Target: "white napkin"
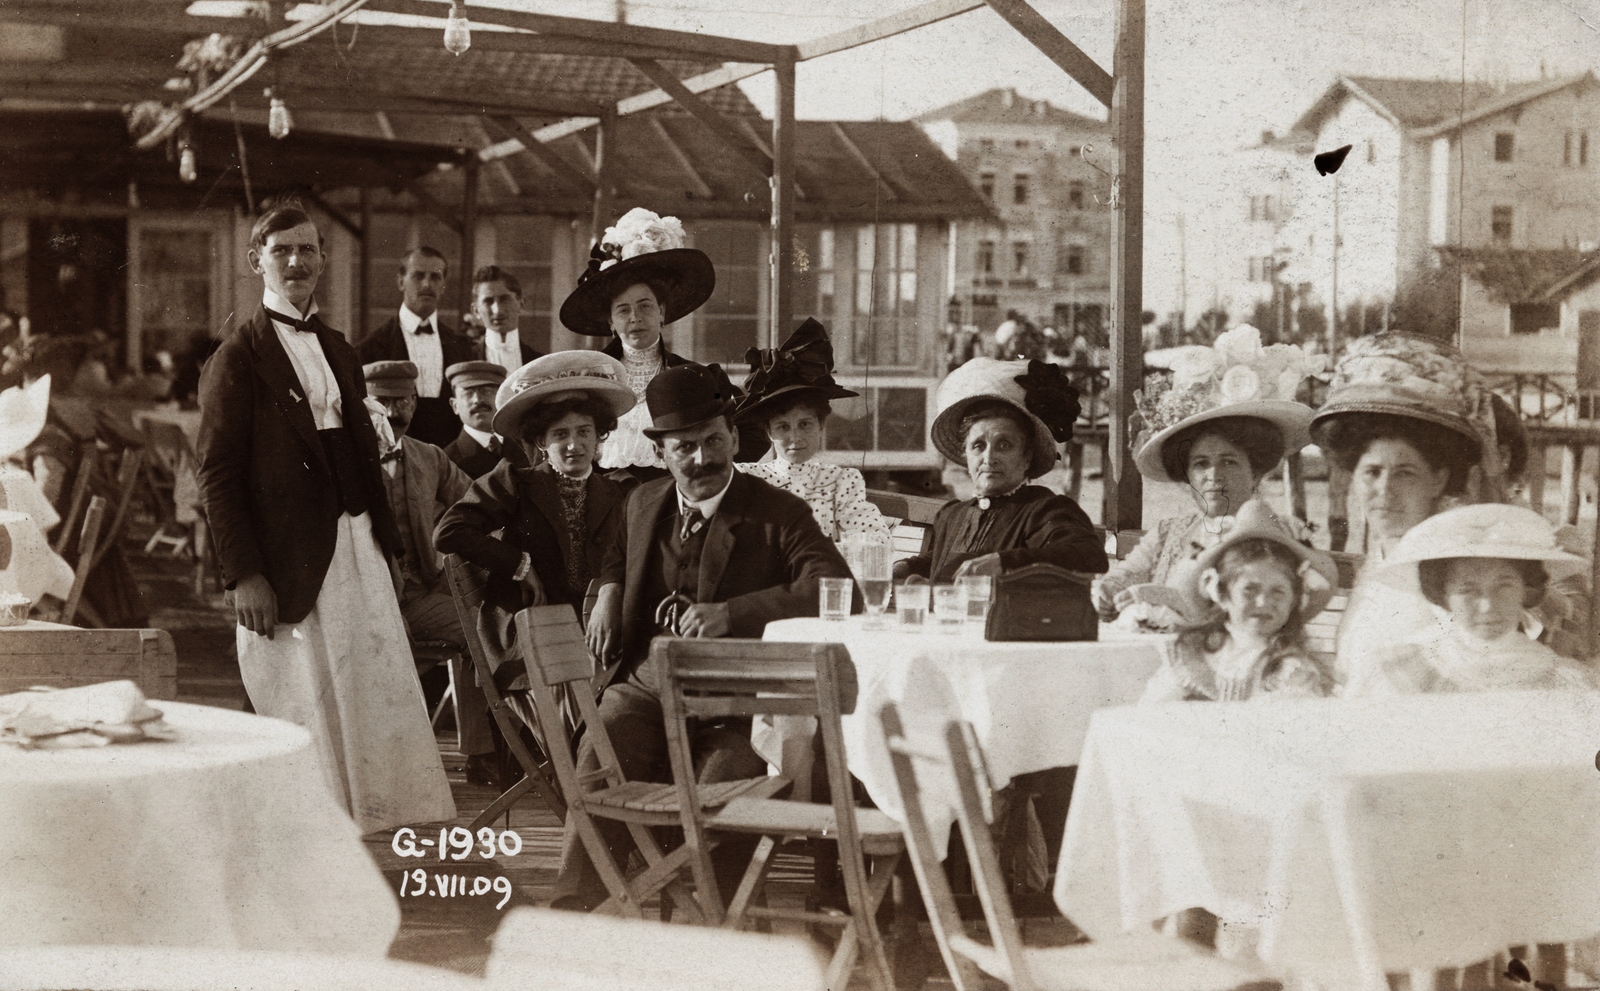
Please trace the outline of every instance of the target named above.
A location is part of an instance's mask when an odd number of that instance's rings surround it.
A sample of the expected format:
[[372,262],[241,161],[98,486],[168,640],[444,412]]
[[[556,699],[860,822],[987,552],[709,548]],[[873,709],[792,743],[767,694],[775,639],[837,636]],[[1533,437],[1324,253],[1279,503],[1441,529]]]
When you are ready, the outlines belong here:
[[163,722],[161,711],[150,706],[136,684],[126,679],[67,689],[45,689],[0,696],[0,742],[16,743],[26,748],[48,749],[103,746],[111,743],[176,738],[172,729]]

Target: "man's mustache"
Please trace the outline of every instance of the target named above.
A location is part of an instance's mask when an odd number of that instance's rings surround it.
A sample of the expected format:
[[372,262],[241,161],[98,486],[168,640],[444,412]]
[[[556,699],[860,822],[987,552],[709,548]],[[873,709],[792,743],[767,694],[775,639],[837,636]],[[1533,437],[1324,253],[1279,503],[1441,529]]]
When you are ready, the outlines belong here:
[[706,464],[699,467],[689,469],[686,473],[690,479],[696,479],[714,476],[722,473],[727,467],[728,463],[724,462],[717,464]]

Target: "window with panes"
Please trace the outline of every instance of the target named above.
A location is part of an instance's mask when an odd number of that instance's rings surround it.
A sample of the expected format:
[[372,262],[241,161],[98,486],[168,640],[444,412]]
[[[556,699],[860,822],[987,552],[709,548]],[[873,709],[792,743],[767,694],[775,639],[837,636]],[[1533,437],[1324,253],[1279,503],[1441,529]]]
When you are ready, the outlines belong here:
[[716,271],[716,285],[712,296],[696,314],[697,332],[695,359],[703,363],[716,362],[735,364],[742,361],[747,349],[766,343],[760,340],[760,280],[766,259],[761,250],[761,224],[754,222],[696,222],[693,231],[693,245],[709,255]]
[[857,226],[855,297],[852,343],[853,362],[858,365],[913,367],[918,363],[920,346],[917,324],[917,241],[915,224],[881,224]]

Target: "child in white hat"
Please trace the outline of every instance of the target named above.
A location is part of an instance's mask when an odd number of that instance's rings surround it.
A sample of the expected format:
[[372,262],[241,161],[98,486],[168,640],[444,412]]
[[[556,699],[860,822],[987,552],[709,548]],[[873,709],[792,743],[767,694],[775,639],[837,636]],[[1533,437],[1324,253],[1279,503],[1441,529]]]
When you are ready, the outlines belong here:
[[1183,701],[1242,701],[1267,695],[1314,697],[1326,694],[1328,681],[1322,667],[1306,652],[1304,625],[1327,605],[1338,577],[1332,558],[1295,540],[1292,530],[1262,500],[1249,500],[1238,512],[1235,525],[1220,542],[1197,557],[1182,582],[1191,601],[1187,615],[1208,615],[1207,621],[1182,629],[1166,649],[1164,661],[1148,685],[1140,703]]
[[1438,692],[1591,688],[1596,686],[1591,671],[1537,641],[1528,610],[1541,604],[1548,584],[1578,572],[1584,559],[1560,549],[1553,526],[1534,510],[1503,504],[1478,504],[1447,510],[1420,523],[1404,535],[1386,564],[1388,580],[1417,584],[1436,612],[1436,622],[1410,634],[1375,658],[1367,677],[1348,684],[1347,696]]

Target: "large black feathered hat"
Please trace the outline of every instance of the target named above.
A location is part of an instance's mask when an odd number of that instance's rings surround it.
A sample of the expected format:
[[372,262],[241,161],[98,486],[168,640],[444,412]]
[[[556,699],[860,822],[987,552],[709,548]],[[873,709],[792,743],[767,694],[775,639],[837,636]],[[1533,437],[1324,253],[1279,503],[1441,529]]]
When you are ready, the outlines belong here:
[[710,259],[703,251],[683,247],[684,229],[676,217],[663,217],[637,207],[623,216],[592,248],[588,267],[580,276],[577,286],[562,304],[559,315],[562,325],[576,333],[589,336],[611,336],[610,317],[612,303],[618,293],[637,283],[650,282],[662,288],[663,323],[670,324],[696,310],[710,298],[715,286],[715,269]]
[[751,370],[744,383],[745,397],[741,400],[735,415],[740,422],[759,421],[802,396],[827,401],[858,396],[859,393],[840,387],[831,376],[834,364],[832,346],[826,330],[817,320],[808,318],[778,349],[749,349],[745,355]]

